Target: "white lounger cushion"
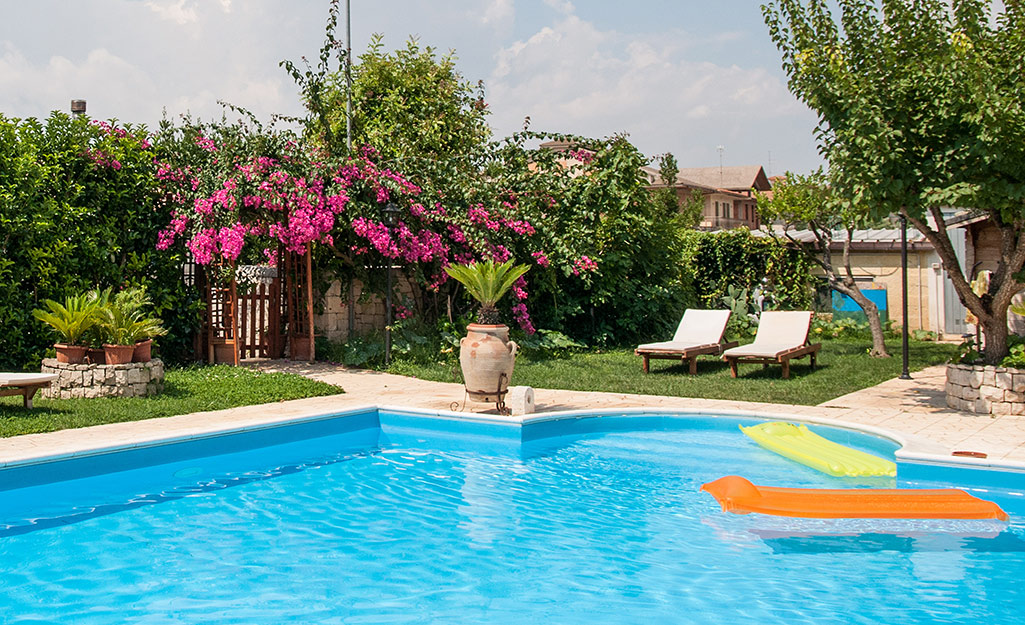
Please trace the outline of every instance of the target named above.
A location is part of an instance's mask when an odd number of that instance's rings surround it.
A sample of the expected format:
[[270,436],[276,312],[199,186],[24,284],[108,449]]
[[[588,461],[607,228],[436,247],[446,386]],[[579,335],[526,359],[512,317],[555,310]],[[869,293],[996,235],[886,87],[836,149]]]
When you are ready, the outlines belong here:
[[645,344],[638,346],[638,350],[681,351],[695,347],[719,343],[725,331],[730,314],[729,310],[717,310],[687,309],[671,341]]
[[0,373],[0,388],[5,386],[12,387],[23,386],[29,384],[39,384],[53,381],[57,378],[57,374],[29,373]]
[[762,313],[754,343],[726,350],[723,355],[727,357],[735,356],[744,357],[774,357],[783,352],[803,346],[807,340],[812,315],[811,311],[767,311]]

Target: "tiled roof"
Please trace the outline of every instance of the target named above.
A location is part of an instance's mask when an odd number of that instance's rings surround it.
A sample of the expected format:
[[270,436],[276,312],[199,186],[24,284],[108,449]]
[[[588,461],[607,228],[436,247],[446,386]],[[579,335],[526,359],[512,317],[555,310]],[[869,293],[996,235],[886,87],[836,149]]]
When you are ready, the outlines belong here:
[[[661,178],[661,174],[659,170],[652,167],[644,166],[640,168],[649,181],[649,184],[656,186],[662,186]],[[678,175],[676,179],[676,185],[708,191],[714,191],[716,188],[687,179]]]
[[[890,228],[886,229],[872,229],[854,230],[851,244],[860,245],[872,245],[873,247],[900,246],[901,232],[899,228]],[[907,242],[911,245],[931,247],[931,244],[926,237],[915,228],[907,228]],[[789,237],[801,242],[809,243],[816,241],[812,230],[789,230]],[[846,237],[846,232],[839,230],[833,233],[833,243],[841,243]],[[773,226],[774,234],[778,236],[785,236],[781,226]],[[755,236],[770,236],[763,230],[751,232]]]
[[753,188],[761,190],[767,190],[771,187],[761,165],[749,165],[751,166],[685,168],[679,170],[678,179],[692,181],[707,187],[727,189],[735,191],[748,191]]

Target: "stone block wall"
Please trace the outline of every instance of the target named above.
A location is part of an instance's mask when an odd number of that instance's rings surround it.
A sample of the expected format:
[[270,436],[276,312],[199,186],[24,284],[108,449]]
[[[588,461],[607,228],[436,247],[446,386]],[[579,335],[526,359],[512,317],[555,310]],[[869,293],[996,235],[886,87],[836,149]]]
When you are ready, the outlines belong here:
[[52,382],[50,387],[41,391],[42,396],[61,399],[111,397],[146,397],[155,395],[163,390],[164,376],[164,366],[161,360],[154,359],[146,363],[131,363],[119,365],[75,364],[60,363],[53,359],[43,359],[41,372],[57,374],[58,378]]
[[946,400],[949,407],[959,410],[978,414],[997,415],[1025,415],[1025,370],[991,366],[952,364],[947,366],[946,383]]
[[[335,279],[331,284],[323,300],[323,312],[314,315],[314,325],[318,335],[322,335],[332,341],[344,341],[348,339],[350,307],[355,299],[354,314],[354,334],[358,336],[375,330],[384,331],[386,315],[384,298],[375,295],[363,298],[363,285],[358,281],[354,281],[352,295],[347,288],[343,289],[341,283]],[[402,303],[403,297],[412,297],[412,288],[407,280],[396,270],[394,276],[397,294],[393,297],[393,315],[395,310],[394,306]]]

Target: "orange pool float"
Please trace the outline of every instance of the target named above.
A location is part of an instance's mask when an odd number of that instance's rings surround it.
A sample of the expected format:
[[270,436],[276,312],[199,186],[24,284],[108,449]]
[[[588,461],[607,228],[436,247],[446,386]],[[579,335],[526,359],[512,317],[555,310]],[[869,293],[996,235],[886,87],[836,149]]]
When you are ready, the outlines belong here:
[[892,518],[915,519],[997,519],[1009,522],[1009,515],[995,503],[980,499],[960,489],[814,489],[756,486],[743,477],[732,475],[704,484],[700,489],[713,495],[725,511],[739,514],[758,513],[778,516],[816,518]]

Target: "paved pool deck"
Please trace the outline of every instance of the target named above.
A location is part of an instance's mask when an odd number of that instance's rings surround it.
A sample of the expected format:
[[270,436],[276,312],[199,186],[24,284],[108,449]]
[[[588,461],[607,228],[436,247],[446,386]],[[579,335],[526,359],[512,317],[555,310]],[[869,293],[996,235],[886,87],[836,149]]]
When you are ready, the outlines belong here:
[[[791,418],[865,427],[871,431],[885,432],[904,442],[904,452],[937,458],[948,457],[955,450],[987,453],[987,460],[965,460],[983,467],[991,463],[1025,470],[1025,416],[979,416],[951,410],[944,405],[945,366],[937,366],[913,374],[912,380],[893,380],[834,399],[817,406],[807,406],[599,392],[535,389],[536,414],[526,419],[558,411],[651,408],[694,412],[761,413],[780,418]],[[285,361],[271,361],[252,365],[262,370],[296,373],[343,387],[345,394],[223,410],[0,439],[0,466],[28,462],[45,457],[82,455],[114,447],[132,447],[170,438],[193,438],[228,429],[256,428],[287,419],[295,419],[373,405],[438,411],[461,410],[463,415],[518,422],[525,417],[498,417],[489,405],[468,403],[461,407],[465,393],[461,384],[431,382],[380,372],[354,369],[323,363],[296,363]]]

